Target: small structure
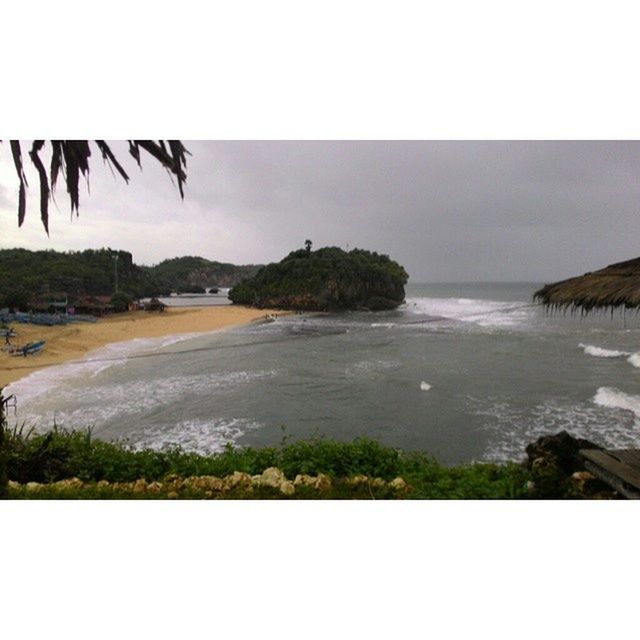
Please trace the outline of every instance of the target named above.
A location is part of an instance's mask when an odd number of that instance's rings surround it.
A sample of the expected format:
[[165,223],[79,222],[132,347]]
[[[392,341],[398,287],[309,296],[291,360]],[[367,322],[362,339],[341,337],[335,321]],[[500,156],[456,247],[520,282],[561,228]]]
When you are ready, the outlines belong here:
[[610,450],[604,451],[592,449],[587,450],[580,450],[580,454],[584,460],[584,465],[587,470],[602,480],[622,495],[630,499],[640,499],[640,449]]
[[561,310],[569,309],[573,311],[579,310],[584,313],[588,313],[598,309],[633,308],[640,308],[640,257],[634,259],[610,265],[595,272],[589,272],[581,276],[546,285],[534,294],[534,300],[539,301],[549,308]]
[[113,311],[109,296],[82,296],[75,301],[74,306],[74,314],[87,314],[100,317],[110,313]]
[[157,311],[162,312],[166,310],[166,305],[156,298],[154,297],[149,300],[149,301],[145,303],[144,308],[147,311]]

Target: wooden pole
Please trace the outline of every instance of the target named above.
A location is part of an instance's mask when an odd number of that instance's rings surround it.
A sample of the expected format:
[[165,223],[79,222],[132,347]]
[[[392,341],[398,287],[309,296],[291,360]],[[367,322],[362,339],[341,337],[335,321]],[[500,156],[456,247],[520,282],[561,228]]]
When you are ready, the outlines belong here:
[[4,499],[7,498],[8,490],[8,480],[6,462],[7,464],[7,455],[5,443],[6,437],[6,428],[5,405],[2,388],[0,388],[0,499]]

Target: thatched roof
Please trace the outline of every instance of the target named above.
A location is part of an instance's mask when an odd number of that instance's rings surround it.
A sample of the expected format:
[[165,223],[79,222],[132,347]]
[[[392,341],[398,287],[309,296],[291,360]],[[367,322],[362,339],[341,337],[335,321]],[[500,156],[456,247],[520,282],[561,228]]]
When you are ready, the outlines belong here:
[[545,286],[534,294],[534,300],[541,302],[547,306],[556,309],[589,312],[598,309],[633,308],[640,309],[640,257],[630,260],[610,265],[603,269]]

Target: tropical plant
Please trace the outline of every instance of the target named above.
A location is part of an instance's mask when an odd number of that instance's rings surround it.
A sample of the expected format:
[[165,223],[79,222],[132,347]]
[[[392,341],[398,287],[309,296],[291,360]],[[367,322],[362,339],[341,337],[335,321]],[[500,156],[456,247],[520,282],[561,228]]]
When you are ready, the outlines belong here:
[[[34,140],[28,154],[39,176],[41,219],[46,232],[49,233],[49,222],[48,207],[50,198],[55,189],[60,170],[65,178],[67,192],[70,200],[72,213],[79,211],[79,185],[80,173],[87,179],[90,172],[91,149],[88,140],[51,140],[51,166],[48,174],[40,156],[46,141],[42,140]],[[129,151],[140,167],[140,149],[144,150],[156,159],[168,172],[176,177],[181,197],[184,197],[183,185],[186,180],[186,156],[188,152],[180,140],[163,141],[139,140],[129,140]],[[26,189],[28,185],[25,175],[20,141],[11,140],[10,146],[19,183],[18,218],[18,226],[23,224],[26,212]],[[125,181],[129,182],[129,177],[105,140],[96,140],[95,143],[105,162],[112,166]]]

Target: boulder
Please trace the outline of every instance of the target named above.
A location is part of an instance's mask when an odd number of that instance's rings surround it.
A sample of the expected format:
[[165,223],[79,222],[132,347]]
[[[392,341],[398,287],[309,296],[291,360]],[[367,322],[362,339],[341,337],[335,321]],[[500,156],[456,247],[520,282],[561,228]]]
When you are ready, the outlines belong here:
[[280,469],[273,467],[271,467],[264,470],[261,476],[260,485],[275,488],[279,488],[282,483],[286,480],[284,473]]

